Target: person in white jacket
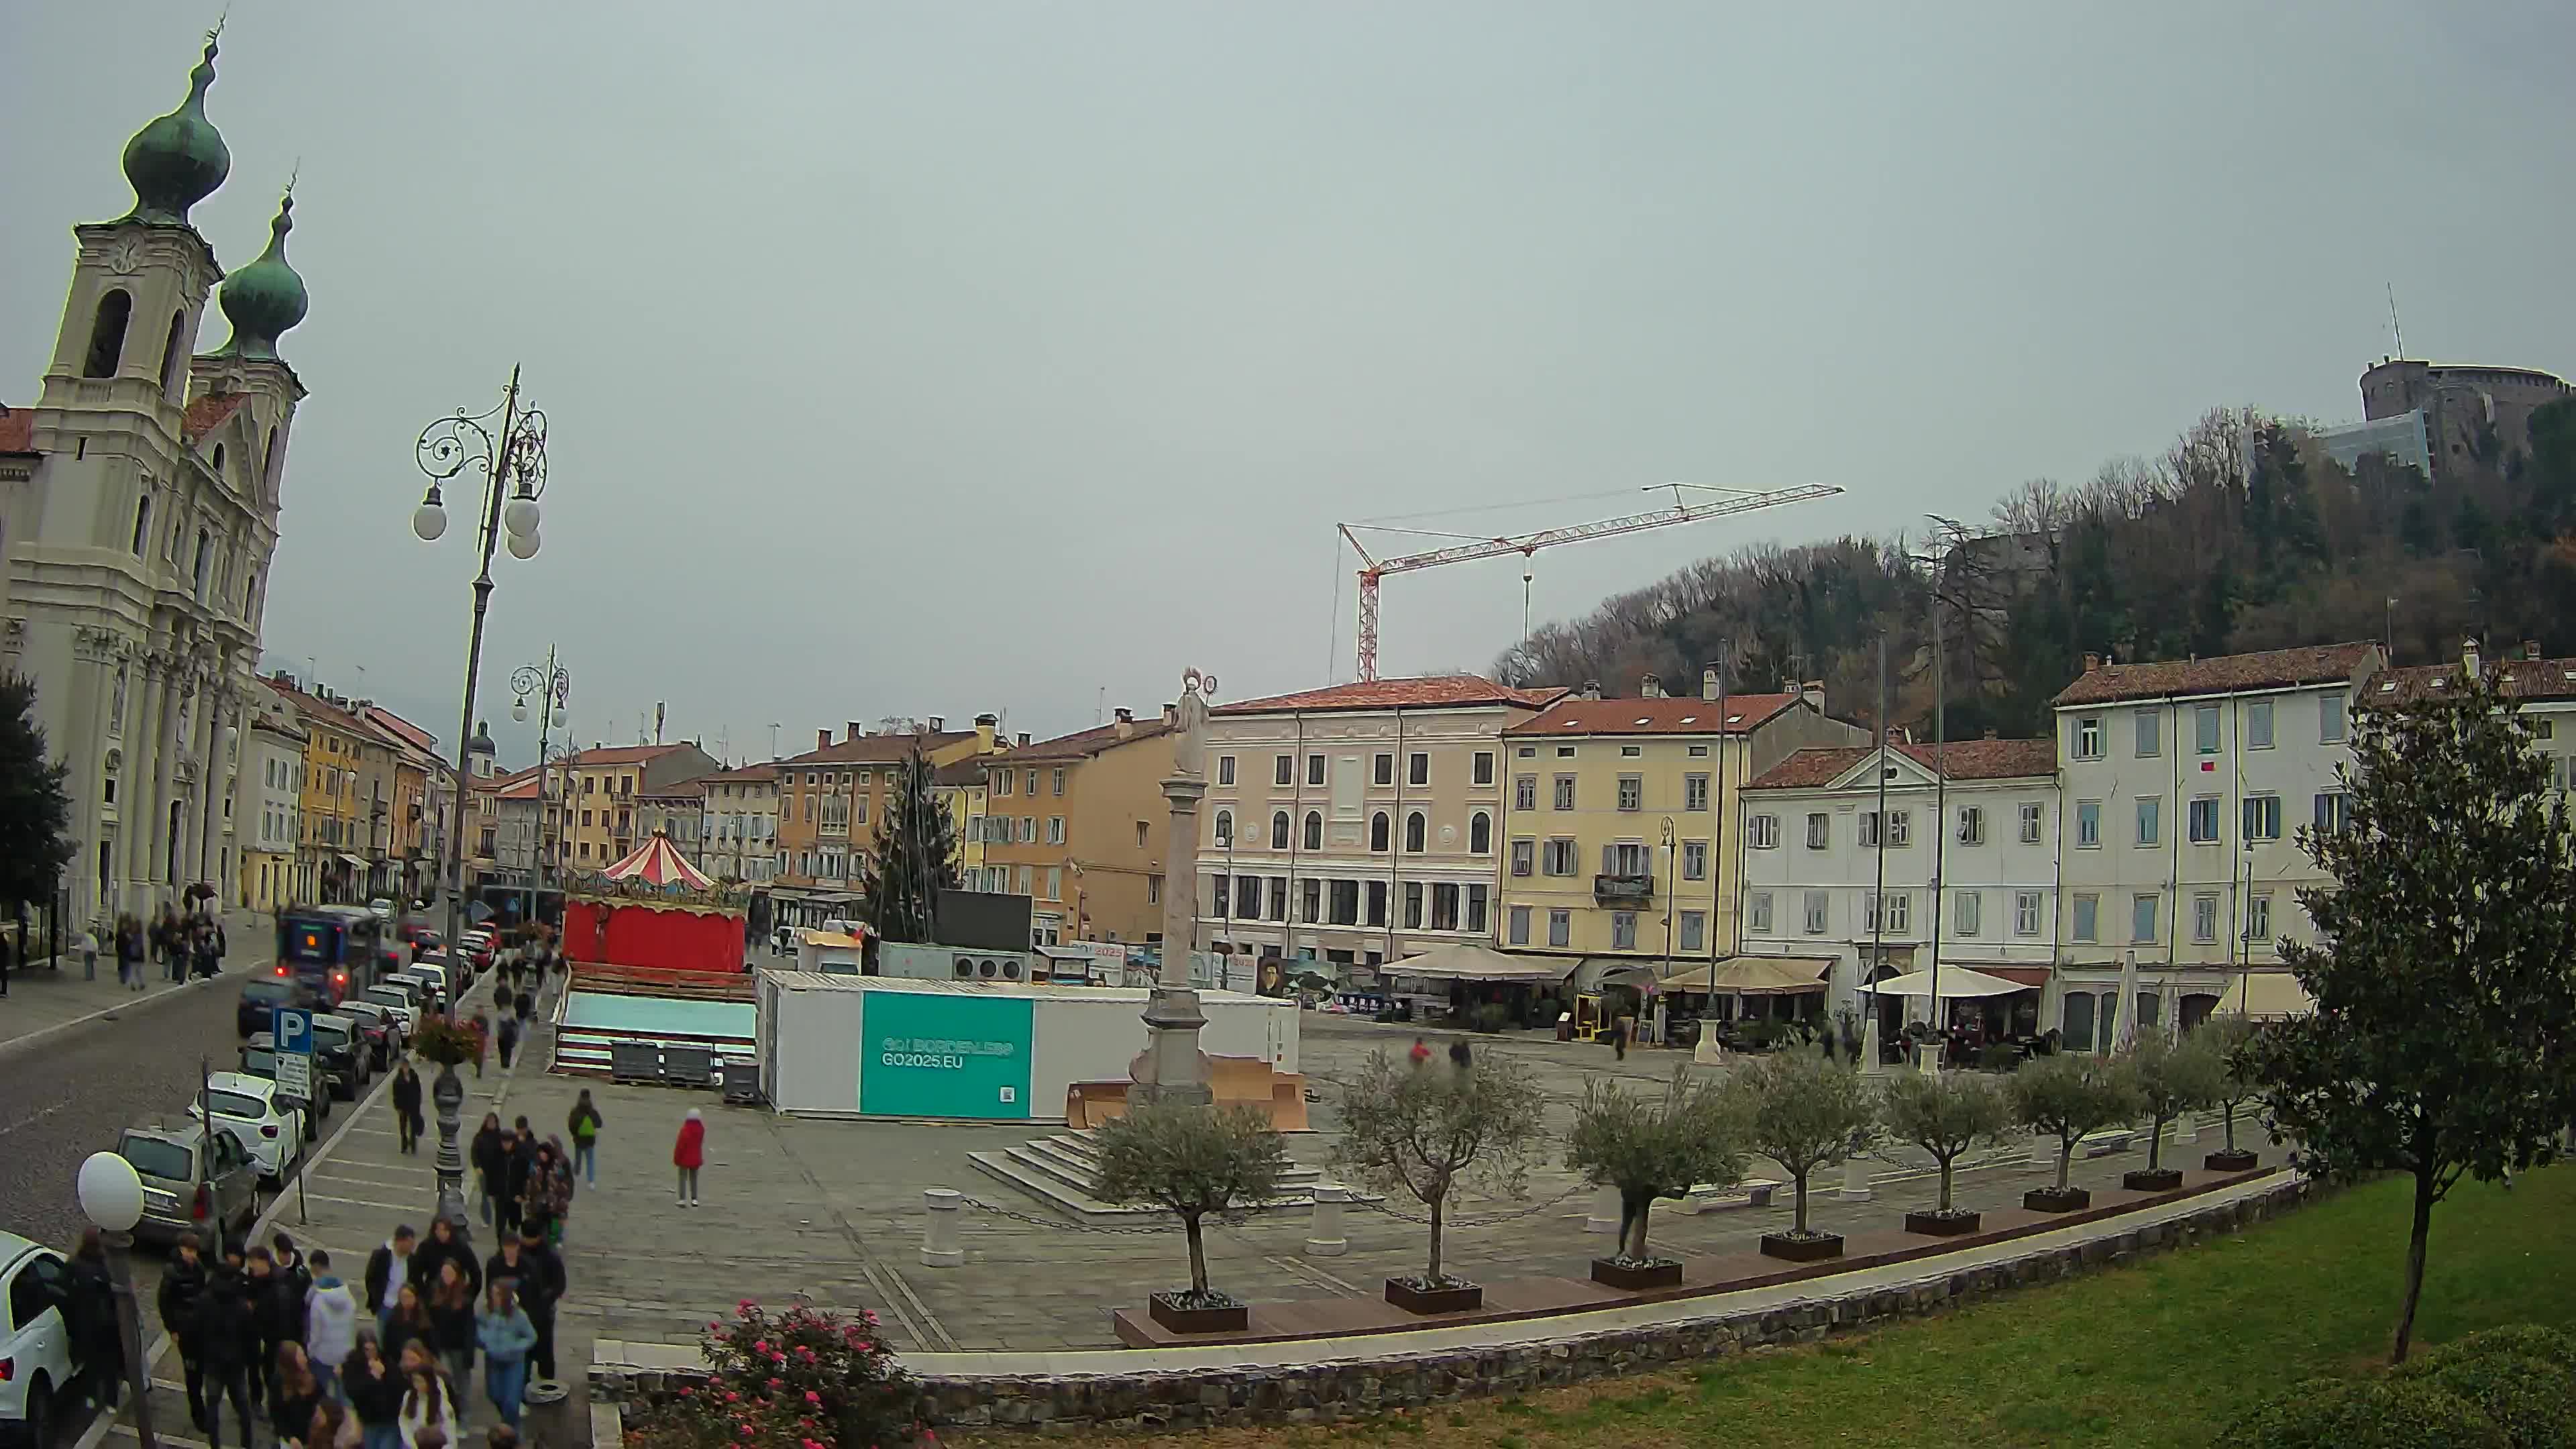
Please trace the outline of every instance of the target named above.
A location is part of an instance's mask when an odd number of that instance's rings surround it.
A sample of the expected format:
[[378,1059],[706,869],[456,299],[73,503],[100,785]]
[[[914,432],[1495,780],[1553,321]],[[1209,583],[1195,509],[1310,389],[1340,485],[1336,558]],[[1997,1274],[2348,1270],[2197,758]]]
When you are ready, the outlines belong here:
[[314,1276],[306,1301],[307,1317],[305,1345],[314,1371],[326,1395],[336,1396],[340,1367],[355,1348],[358,1313],[357,1297],[344,1281],[333,1274],[328,1252],[315,1248],[305,1259]]
[[456,1437],[453,1400],[441,1376],[435,1369],[423,1366],[411,1370],[398,1421],[398,1429],[405,1449],[421,1449],[424,1434],[435,1429],[438,1442],[452,1444]]

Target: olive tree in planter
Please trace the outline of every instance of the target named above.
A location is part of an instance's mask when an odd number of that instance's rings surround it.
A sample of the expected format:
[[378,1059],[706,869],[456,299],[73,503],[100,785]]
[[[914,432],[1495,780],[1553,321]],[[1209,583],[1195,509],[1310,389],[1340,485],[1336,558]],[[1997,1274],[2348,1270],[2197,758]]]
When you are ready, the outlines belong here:
[[1634,1290],[1680,1285],[1680,1260],[1650,1256],[1647,1250],[1648,1217],[1653,1201],[1663,1197],[1680,1198],[1699,1185],[1730,1187],[1742,1180],[1746,1166],[1745,1127],[1737,1100],[1716,1080],[1693,1081],[1688,1066],[1678,1067],[1660,1100],[1612,1084],[1588,1083],[1568,1144],[1567,1166],[1595,1187],[1613,1187],[1620,1193],[1622,1213],[1617,1252],[1592,1262],[1592,1279],[1610,1286]]
[[2181,1186],[2182,1170],[2164,1166],[2160,1160],[2164,1128],[2183,1113],[2200,1108],[2216,1098],[2224,1065],[2196,1035],[2174,1044],[2158,1033],[2142,1038],[2129,1055],[2126,1064],[2136,1091],[2140,1111],[2150,1124],[2147,1166],[2124,1174],[2122,1187],[2135,1191],[2170,1191]]
[[1248,1327],[1247,1305],[1210,1287],[1203,1235],[1203,1222],[1272,1199],[1288,1163],[1281,1139],[1266,1114],[1244,1107],[1148,1105],[1103,1124],[1096,1132],[1099,1172],[1097,1191],[1103,1201],[1126,1204],[1152,1203],[1179,1218],[1187,1238],[1192,1284],[1185,1292],[1157,1292],[1149,1298],[1149,1314],[1170,1331],[1189,1333],[1241,1331]]
[[2085,1135],[2133,1120],[2139,1111],[2136,1092],[2126,1065],[2077,1053],[2036,1058],[2014,1072],[2006,1089],[2015,1122],[2058,1140],[2056,1186],[2025,1193],[2024,1208],[2042,1212],[2071,1212],[2090,1207],[2089,1191],[2071,1186],[2069,1178],[2074,1147]]
[[1337,1170],[1361,1184],[1389,1194],[1401,1192],[1424,1204],[1429,1213],[1430,1247],[1425,1274],[1385,1280],[1386,1301],[1416,1313],[1464,1312],[1481,1306],[1482,1288],[1442,1270],[1446,1208],[1453,1189],[1466,1184],[1499,1195],[1520,1195],[1540,1135],[1544,1098],[1527,1069],[1493,1052],[1476,1053],[1467,1068],[1417,1067],[1374,1052],[1346,1087],[1341,1101],[1344,1135],[1333,1156]]
[[1876,1089],[1858,1072],[1801,1053],[1787,1052],[1756,1059],[1739,1069],[1733,1084],[1743,1095],[1750,1149],[1778,1164],[1794,1185],[1794,1222],[1790,1232],[1763,1234],[1759,1245],[1765,1255],[1807,1262],[1841,1255],[1843,1237],[1809,1227],[1809,1183],[1814,1174],[1867,1152],[1881,1137]]
[[1978,1231],[1982,1214],[1953,1207],[1954,1168],[1958,1159],[1977,1146],[1999,1143],[2012,1123],[2012,1111],[2001,1089],[1989,1078],[1965,1072],[1921,1073],[1895,1074],[1886,1085],[1883,1115],[1890,1136],[1930,1153],[1939,1167],[1938,1207],[1929,1212],[1907,1212],[1905,1231],[1929,1235],[1958,1235]]
[[2224,1149],[2205,1155],[2203,1169],[2214,1172],[2244,1172],[2259,1165],[2259,1159],[2253,1151],[2238,1149],[2236,1134],[2237,1116],[2243,1105],[2258,1098],[2264,1084],[2239,1066],[2242,1055],[2257,1033],[2254,1024],[2243,1016],[2230,1015],[2211,1018],[2195,1033],[2203,1045],[2219,1059],[2220,1069],[2212,1104],[2221,1110],[2224,1135]]

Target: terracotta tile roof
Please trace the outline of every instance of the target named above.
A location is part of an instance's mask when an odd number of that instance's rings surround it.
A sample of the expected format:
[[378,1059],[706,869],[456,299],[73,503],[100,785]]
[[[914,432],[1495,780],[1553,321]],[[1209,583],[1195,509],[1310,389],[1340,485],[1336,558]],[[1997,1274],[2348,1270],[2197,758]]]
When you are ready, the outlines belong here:
[[[1891,742],[1890,749],[1930,769],[1943,769],[1951,780],[2036,778],[2052,776],[2056,771],[2055,741],[2042,739],[1979,739],[1951,742],[1937,749],[1931,744]],[[1875,754],[1875,746],[1801,749],[1748,784],[1745,789],[1815,788],[1825,785]]]
[[701,777],[702,783],[775,783],[779,773],[779,765],[775,762],[761,762]]
[[328,702],[291,684],[264,676],[261,681],[288,701],[302,717],[316,721],[347,734],[381,739],[380,735],[351,714]]
[[863,735],[775,762],[783,767],[847,763],[882,763],[897,762],[909,757],[917,744],[926,752],[975,737],[971,731],[945,731],[914,734],[875,734]]
[[[1653,735],[1720,734],[1719,703],[1690,697],[1584,700],[1569,696],[1549,705],[1537,715],[1503,731],[1509,736]],[[1730,695],[1725,702],[1723,732],[1738,733],[1749,731],[1796,704],[1799,697],[1792,694]]]
[[1561,688],[1516,689],[1476,675],[1445,675],[1365,681],[1220,705],[1211,710],[1217,715],[1375,710],[1397,708],[1468,707],[1483,705],[1515,705],[1540,708],[1568,693]]
[[[2481,670],[2507,697],[2523,700],[2576,700],[2576,659],[2525,659],[2485,661]],[[2429,697],[2438,697],[2442,689],[2455,688],[2464,675],[2460,663],[2384,669],[2362,690],[2361,701],[2365,706],[2401,704]]]
[[579,751],[570,762],[577,767],[609,766],[645,763],[683,747],[678,744],[662,744],[625,747],[595,747]]
[[25,408],[11,409],[0,405],[0,453],[27,453],[33,451],[32,436],[33,411]]
[[1022,746],[982,758],[989,763],[1013,764],[1089,758],[1117,746],[1165,735],[1173,727],[1158,717],[1135,721],[1129,733],[1122,737],[1114,723]]
[[2196,660],[2100,665],[2087,671],[2052,699],[2056,707],[2178,696],[2206,695],[2320,684],[2351,678],[2371,659],[2378,646],[2366,641],[2258,652]]
[[210,394],[194,399],[186,409],[183,421],[183,435],[186,442],[193,444],[222,425],[250,399],[247,393]]

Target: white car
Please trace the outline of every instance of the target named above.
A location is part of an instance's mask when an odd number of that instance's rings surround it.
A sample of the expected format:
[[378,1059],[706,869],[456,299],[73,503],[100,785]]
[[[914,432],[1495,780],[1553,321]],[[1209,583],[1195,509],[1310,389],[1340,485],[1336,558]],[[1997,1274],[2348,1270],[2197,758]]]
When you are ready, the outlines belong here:
[[359,999],[377,1005],[395,1018],[407,1040],[418,1035],[419,1019],[418,1006],[412,993],[399,986],[377,985],[367,989]]
[[277,1101],[277,1085],[271,1080],[242,1073],[214,1073],[207,1078],[206,1091],[188,1108],[191,1118],[203,1120],[211,1104],[214,1124],[233,1138],[255,1162],[263,1178],[281,1185],[303,1154],[305,1139],[298,1110]]
[[394,913],[394,902],[389,898],[378,897],[369,901],[368,908],[379,920],[392,920]]
[[66,1314],[72,1286],[68,1265],[60,1254],[13,1233],[0,1230],[0,1430],[34,1446],[49,1446],[60,1422],[56,1409],[71,1407],[70,1392],[78,1376]]

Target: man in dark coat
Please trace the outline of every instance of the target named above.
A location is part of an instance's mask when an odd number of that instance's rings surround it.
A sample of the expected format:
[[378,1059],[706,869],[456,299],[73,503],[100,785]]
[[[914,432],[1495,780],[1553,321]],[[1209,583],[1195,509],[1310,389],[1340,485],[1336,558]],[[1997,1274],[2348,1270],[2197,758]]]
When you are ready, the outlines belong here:
[[207,1411],[203,1396],[203,1346],[198,1327],[198,1311],[206,1292],[208,1273],[199,1253],[199,1242],[194,1232],[182,1232],[165,1267],[156,1302],[161,1323],[180,1352],[192,1422],[202,1432],[207,1424]]
[[205,1423],[210,1449],[222,1449],[222,1404],[229,1397],[241,1429],[243,1449],[251,1449],[254,1432],[251,1419],[252,1356],[257,1352],[257,1330],[246,1277],[227,1264],[210,1275],[196,1308],[196,1328],[203,1362]]
[[391,1092],[393,1105],[397,1115],[398,1149],[403,1154],[415,1154],[422,1129],[422,1111],[423,1091],[419,1076],[406,1059],[398,1068]]

